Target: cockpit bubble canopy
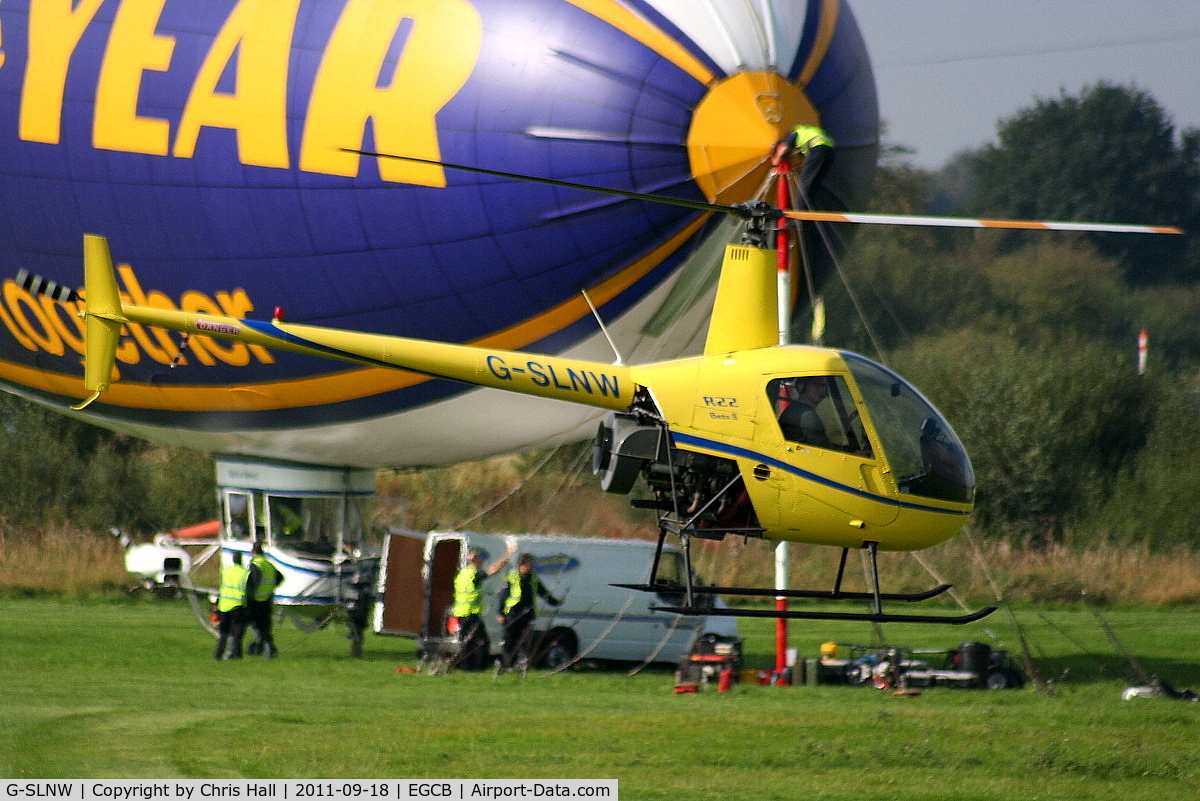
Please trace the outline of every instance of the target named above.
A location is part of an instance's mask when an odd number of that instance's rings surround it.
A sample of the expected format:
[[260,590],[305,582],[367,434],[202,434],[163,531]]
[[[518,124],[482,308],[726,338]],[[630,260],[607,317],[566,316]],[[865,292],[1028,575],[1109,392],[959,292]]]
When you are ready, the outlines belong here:
[[975,478],[966,450],[946,419],[919,391],[897,374],[880,365],[854,353],[841,353],[856,383],[892,472],[902,493],[960,503],[970,503],[973,499]]

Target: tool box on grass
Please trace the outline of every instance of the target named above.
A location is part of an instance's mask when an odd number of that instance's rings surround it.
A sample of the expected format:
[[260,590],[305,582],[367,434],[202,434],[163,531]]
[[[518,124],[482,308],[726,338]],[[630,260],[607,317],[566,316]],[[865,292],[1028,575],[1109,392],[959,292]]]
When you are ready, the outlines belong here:
[[719,687],[726,689],[736,679],[742,662],[742,641],[737,638],[708,634],[697,639],[690,650],[681,661],[676,672],[675,693],[695,692],[711,681],[717,682]]

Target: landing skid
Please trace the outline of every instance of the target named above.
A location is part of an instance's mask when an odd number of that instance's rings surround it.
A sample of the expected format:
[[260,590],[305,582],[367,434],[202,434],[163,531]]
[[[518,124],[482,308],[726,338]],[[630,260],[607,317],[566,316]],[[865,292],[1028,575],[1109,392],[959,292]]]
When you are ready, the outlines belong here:
[[[704,595],[730,595],[752,597],[829,600],[875,600],[875,593],[830,590],[783,590],[760,588],[730,587],[703,585],[697,589]],[[949,584],[943,584],[929,590],[917,593],[879,593],[878,598],[882,601],[900,601],[913,602],[927,600],[944,593],[953,587]],[[655,585],[647,584],[613,584],[612,586],[634,590],[660,593],[683,592],[685,588],[675,585],[665,585],[660,583]]]
[[918,623],[952,625],[962,625],[977,621],[991,614],[998,607],[990,606],[967,614],[955,616],[863,612],[865,613],[733,608],[720,608],[697,606],[660,607],[656,606],[654,610],[686,615],[721,616],[799,620],[821,620],[858,621],[876,623]]
[[[950,625],[961,625],[977,621],[991,614],[997,607],[991,606],[961,615],[898,614],[883,611],[883,602],[920,602],[940,595],[952,588],[950,584],[941,584],[926,591],[913,593],[884,593],[880,591],[877,560],[878,542],[865,542],[870,558],[872,592],[851,592],[841,590],[849,549],[843,548],[834,587],[830,590],[782,590],[744,587],[694,586],[690,555],[690,534],[673,526],[662,526],[649,581],[645,584],[616,584],[621,588],[680,597],[681,603],[653,608],[657,610],[686,615],[722,616],[806,620],[860,621],[874,623],[920,623]],[[716,607],[711,601],[717,595],[741,597],[808,599],[830,601],[870,601],[871,609],[866,612],[834,612],[799,610],[775,610],[739,607]],[[667,583],[656,580],[664,540],[669,531],[680,535],[683,551],[685,584]]]

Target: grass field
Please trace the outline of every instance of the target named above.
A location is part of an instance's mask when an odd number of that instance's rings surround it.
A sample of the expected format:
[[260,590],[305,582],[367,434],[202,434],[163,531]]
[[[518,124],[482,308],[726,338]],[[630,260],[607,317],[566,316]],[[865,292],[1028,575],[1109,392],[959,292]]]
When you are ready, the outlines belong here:
[[[181,601],[78,603],[41,599],[0,601],[0,778],[618,778],[623,799],[964,799],[1159,799],[1200,795],[1200,705],[1161,698],[1122,701],[1127,663],[1089,610],[1020,611],[1015,615],[1053,692],[930,689],[913,699],[861,687],[771,687],[743,682],[728,693],[673,694],[674,674],[664,667],[637,673],[586,668],[550,675],[413,674],[414,648],[407,640],[370,636],[363,659],[351,659],[343,633],[335,627],[308,634],[286,625],[279,630],[280,659],[214,663],[213,643]],[[1144,668],[1179,686],[1200,687],[1199,611],[1113,611],[1103,618]],[[982,640],[1016,651],[1014,628],[999,614],[965,629],[889,625],[886,640],[907,647],[954,647],[961,640]],[[825,640],[869,644],[875,635],[867,624],[792,624],[792,645],[812,657]],[[772,666],[773,632],[769,620],[745,624],[748,668]]]

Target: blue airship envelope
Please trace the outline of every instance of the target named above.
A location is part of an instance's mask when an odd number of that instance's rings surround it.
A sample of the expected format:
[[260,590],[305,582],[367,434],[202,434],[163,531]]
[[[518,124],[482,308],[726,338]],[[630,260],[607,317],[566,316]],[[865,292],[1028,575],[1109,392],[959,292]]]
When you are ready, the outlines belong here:
[[[82,398],[82,325],[76,304],[30,294],[11,279],[22,268],[73,287],[81,285],[83,234],[107,236],[127,302],[267,320],[279,306],[292,322],[607,360],[615,358],[590,308],[594,305],[626,361],[679,356],[702,346],[716,246],[730,240],[735,223],[706,212],[348,152],[365,150],[686,199],[739,203],[765,190],[771,146],[799,122],[820,123],[835,141],[837,157],[818,205],[849,208],[863,201],[874,171],[879,114],[869,60],[848,3],[829,0],[107,0],[3,0],[0,4],[0,255],[6,277],[0,309],[0,386],[63,411]],[[232,454],[356,466],[431,464],[588,436],[597,411],[473,388],[398,371],[336,362],[128,325],[118,353],[119,381],[80,416],[90,422],[154,440]]]

